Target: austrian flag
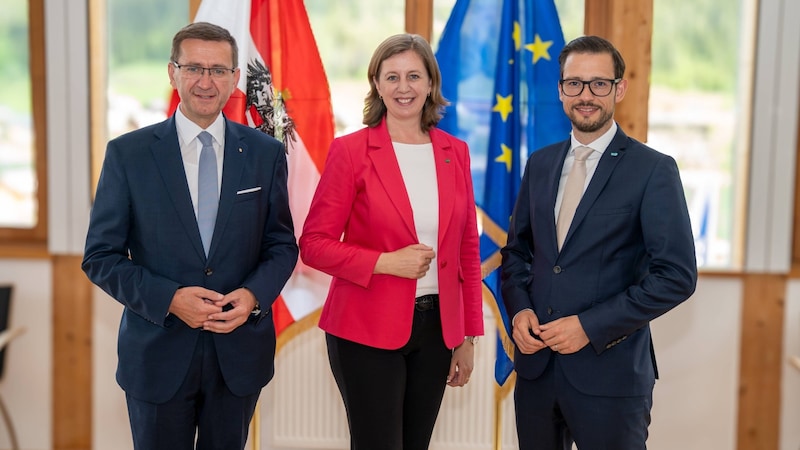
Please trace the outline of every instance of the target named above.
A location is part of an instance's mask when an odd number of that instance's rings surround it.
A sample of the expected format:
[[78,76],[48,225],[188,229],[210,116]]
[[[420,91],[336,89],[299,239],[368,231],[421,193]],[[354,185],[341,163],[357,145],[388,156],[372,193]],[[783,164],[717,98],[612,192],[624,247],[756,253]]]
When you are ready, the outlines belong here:
[[[304,5],[302,0],[203,0],[194,20],[213,23],[228,29],[237,41],[239,53],[238,66],[242,73],[237,88],[223,109],[226,118],[257,128],[283,141],[287,145],[289,197],[296,235],[301,232],[334,132],[334,126],[329,87]],[[280,345],[293,335],[313,325],[327,293],[329,276],[308,267],[299,260],[293,274],[273,306],[273,314]],[[180,99],[174,91],[168,113],[173,113]],[[297,332],[284,333],[289,329]]]

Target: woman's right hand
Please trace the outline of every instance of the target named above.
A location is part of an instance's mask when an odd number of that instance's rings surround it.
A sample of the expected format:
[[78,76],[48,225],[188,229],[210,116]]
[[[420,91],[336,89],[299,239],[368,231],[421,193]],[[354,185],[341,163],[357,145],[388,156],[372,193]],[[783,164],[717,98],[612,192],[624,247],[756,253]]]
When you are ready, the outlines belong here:
[[379,257],[374,270],[375,274],[387,274],[410,279],[418,279],[423,277],[429,269],[432,261],[435,257],[435,253],[431,247],[423,244],[413,244],[401,249],[391,252],[382,253]]

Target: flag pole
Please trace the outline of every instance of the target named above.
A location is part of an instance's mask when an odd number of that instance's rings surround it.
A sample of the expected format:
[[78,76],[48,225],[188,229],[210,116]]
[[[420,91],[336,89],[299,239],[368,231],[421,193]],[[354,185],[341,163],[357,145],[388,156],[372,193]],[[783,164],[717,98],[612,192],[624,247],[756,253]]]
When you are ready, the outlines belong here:
[[512,371],[508,378],[505,381],[503,385],[495,384],[495,450],[502,450],[502,436],[503,426],[502,414],[503,402],[507,396],[511,393],[513,387],[516,383],[516,372]]
[[261,425],[260,416],[260,401],[257,401],[256,407],[253,416],[251,420],[252,431],[251,438],[251,444],[252,450],[259,450],[260,446],[260,423]]
[[502,450],[502,406],[503,400],[502,387],[496,384],[495,385],[494,393],[495,401],[495,427],[494,446],[495,450]]

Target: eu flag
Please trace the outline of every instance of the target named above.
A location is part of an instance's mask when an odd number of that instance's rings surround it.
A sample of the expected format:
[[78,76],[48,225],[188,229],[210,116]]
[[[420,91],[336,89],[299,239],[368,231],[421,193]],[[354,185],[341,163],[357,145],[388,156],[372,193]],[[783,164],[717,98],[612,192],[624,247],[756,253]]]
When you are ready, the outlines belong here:
[[513,370],[513,346],[509,338],[510,321],[500,296],[499,251],[506,242],[509,220],[519,188],[523,160],[529,152],[568,137],[570,124],[562,109],[558,94],[559,65],[556,57],[565,43],[553,0],[503,0],[501,5],[495,0],[457,0],[439,43],[437,57],[443,77],[443,93],[451,103],[439,127],[469,143],[473,165],[473,179],[480,210],[482,230],[480,243],[484,289],[484,295],[498,320],[497,355],[494,378],[502,387]]

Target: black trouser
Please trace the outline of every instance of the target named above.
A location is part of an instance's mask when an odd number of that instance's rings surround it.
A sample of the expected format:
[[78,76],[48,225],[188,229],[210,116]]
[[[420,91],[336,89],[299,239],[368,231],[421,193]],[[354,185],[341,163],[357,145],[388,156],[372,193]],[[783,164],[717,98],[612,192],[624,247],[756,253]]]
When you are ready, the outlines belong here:
[[236,396],[228,390],[220,370],[213,338],[210,332],[202,331],[199,337],[187,377],[178,391],[172,399],[162,404],[153,404],[126,395],[135,450],[221,450],[244,449],[250,424],[260,392],[243,397]]
[[614,397],[592,396],[579,391],[571,385],[560,364],[561,359],[571,356],[557,354],[552,356],[547,368],[537,379],[531,381],[518,375],[515,387],[516,422],[520,450],[571,450],[574,442],[579,450],[645,450],[652,403],[652,394],[628,397]]
[[438,308],[422,312],[415,311],[411,337],[407,344],[398,350],[384,350],[359,344],[327,334],[328,353],[332,370],[343,399],[349,423],[352,450],[424,450],[428,447],[443,396],[452,355],[451,351],[444,345]]

